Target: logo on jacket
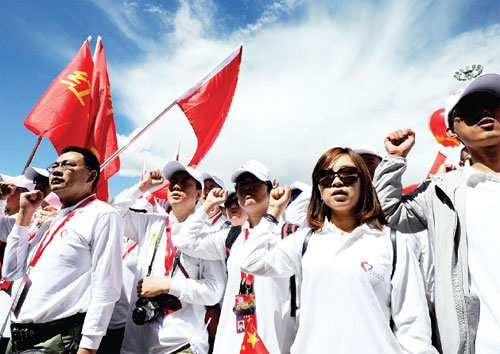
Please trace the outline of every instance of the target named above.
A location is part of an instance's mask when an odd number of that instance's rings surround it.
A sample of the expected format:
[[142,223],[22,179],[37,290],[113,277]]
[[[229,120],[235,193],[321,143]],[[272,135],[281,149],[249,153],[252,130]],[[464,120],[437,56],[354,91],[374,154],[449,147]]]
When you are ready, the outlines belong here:
[[379,280],[384,281],[384,276],[374,271],[373,270],[374,267],[366,261],[362,261],[361,264],[362,269],[371,276]]

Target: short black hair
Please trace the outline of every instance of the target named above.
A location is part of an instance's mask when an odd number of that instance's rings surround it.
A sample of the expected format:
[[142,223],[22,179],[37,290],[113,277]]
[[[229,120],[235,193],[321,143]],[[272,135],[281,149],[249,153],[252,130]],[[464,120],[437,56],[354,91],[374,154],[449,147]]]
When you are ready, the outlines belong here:
[[100,175],[100,164],[98,159],[94,153],[90,150],[85,148],[74,146],[68,146],[62,149],[61,154],[71,152],[75,152],[79,153],[83,156],[86,167],[89,171],[96,171],[96,177],[92,185],[92,191],[94,190],[98,182]]

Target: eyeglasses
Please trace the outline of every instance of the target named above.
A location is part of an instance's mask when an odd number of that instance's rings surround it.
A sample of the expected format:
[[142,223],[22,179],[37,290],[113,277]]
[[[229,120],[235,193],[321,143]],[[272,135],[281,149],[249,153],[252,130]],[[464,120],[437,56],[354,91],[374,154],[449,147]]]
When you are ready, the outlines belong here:
[[[78,164],[72,161],[68,161],[66,160],[59,163],[57,162],[52,163],[47,169],[48,172],[51,173],[56,169],[59,168],[64,171],[71,170],[72,170],[79,165]],[[88,168],[86,165],[85,167],[88,169]]]
[[344,185],[351,185],[357,182],[359,177],[359,174],[356,167],[344,167],[335,172],[331,169],[324,169],[319,171],[317,177],[317,183],[322,186],[326,187],[330,187],[333,183],[336,175],[337,175]]

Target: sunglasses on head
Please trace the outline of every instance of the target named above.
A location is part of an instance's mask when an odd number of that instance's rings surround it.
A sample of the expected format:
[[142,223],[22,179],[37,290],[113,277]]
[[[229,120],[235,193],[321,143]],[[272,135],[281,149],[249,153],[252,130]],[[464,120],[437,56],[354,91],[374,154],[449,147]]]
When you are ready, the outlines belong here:
[[335,172],[331,169],[324,169],[319,171],[317,177],[317,182],[319,185],[328,187],[332,185],[336,175],[337,175],[344,185],[350,185],[356,183],[359,177],[358,170],[354,167],[344,167]]

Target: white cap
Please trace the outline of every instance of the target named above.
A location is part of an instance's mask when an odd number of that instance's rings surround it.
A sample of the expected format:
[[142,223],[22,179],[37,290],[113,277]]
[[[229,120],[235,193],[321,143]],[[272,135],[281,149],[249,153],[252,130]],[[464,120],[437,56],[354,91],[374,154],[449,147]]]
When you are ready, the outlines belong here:
[[299,181],[295,181],[290,185],[290,189],[293,190],[301,190],[302,192],[311,191],[312,189],[310,186],[305,183]]
[[464,89],[461,89],[456,91],[447,98],[445,103],[444,116],[446,127],[449,128],[449,116],[452,111],[460,99]]
[[457,98],[450,99],[449,105],[447,99],[445,110],[445,120],[448,127],[450,122],[450,114],[459,103],[462,99],[474,93],[481,92],[488,93],[500,99],[500,75],[491,73],[485,74],[478,77],[471,82],[469,84],[465,89],[457,93]]
[[25,170],[24,175],[27,179],[28,179],[32,181],[39,175],[44,177],[49,178],[49,172],[45,169],[30,166]]
[[181,163],[177,161],[170,161],[164,166],[163,171],[163,175],[165,179],[169,181],[175,173],[180,172],[186,172],[193,178],[200,183],[203,192],[204,182],[202,177],[200,173],[191,167],[186,167]]
[[4,181],[7,182],[12,183],[17,186],[15,187],[24,188],[30,191],[33,191],[35,186],[32,182],[32,181],[28,179],[23,175],[16,176],[14,177],[2,174],[0,174],[0,181]]
[[272,181],[272,177],[267,167],[259,162],[252,159],[240,167],[237,171],[232,174],[231,179],[232,182],[235,183],[237,178],[245,172],[249,172],[263,182]]
[[212,179],[220,188],[225,189],[225,187],[224,182],[220,178],[215,175],[214,175],[207,173],[202,173],[202,177],[204,182],[209,179]]
[[373,155],[378,157],[381,159],[383,158],[379,152],[376,148],[370,145],[366,144],[360,144],[356,146],[355,146],[353,150],[360,155],[367,154]]

